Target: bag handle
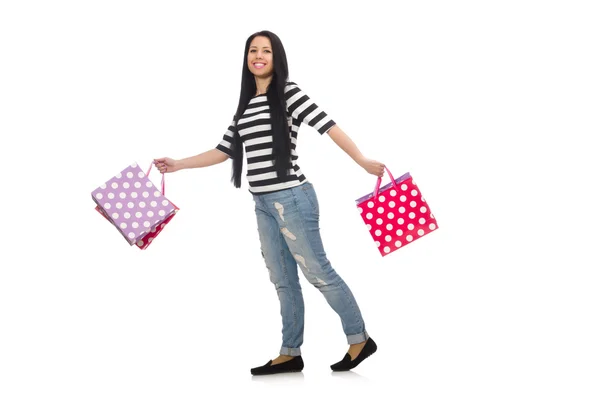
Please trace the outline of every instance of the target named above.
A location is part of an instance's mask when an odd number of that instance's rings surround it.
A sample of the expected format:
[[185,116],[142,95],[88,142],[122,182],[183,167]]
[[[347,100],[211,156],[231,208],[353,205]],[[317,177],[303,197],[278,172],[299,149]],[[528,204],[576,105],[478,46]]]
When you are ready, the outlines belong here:
[[[373,197],[375,199],[377,198],[379,194],[379,190],[381,185],[382,179],[381,177],[378,177],[376,185],[374,190]],[[391,178],[392,184],[395,190],[399,192],[398,187],[395,181],[395,179],[388,168],[384,166],[385,170],[386,170],[389,177]]]
[[[161,173],[162,177],[161,178],[161,193],[164,197],[165,193],[165,178],[164,173]],[[147,173],[146,171],[146,176],[148,177],[151,170],[152,170],[154,163],[151,163],[149,167]]]

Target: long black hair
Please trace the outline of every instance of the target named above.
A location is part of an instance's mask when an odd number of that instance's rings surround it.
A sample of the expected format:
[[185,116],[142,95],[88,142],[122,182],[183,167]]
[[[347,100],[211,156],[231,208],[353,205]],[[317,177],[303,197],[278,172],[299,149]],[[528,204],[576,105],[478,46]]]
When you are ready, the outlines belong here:
[[283,181],[288,173],[291,159],[291,146],[284,93],[284,89],[289,76],[286,53],[281,41],[276,34],[265,30],[253,34],[247,39],[244,52],[241,87],[238,107],[234,118],[233,153],[232,175],[231,180],[236,188],[241,187],[241,177],[243,161],[243,152],[242,141],[237,128],[237,123],[244,112],[249,102],[256,95],[256,79],[247,66],[247,58],[251,41],[259,35],[270,39],[273,56],[273,70],[272,79],[267,90],[267,99],[270,109],[275,166],[277,177]]

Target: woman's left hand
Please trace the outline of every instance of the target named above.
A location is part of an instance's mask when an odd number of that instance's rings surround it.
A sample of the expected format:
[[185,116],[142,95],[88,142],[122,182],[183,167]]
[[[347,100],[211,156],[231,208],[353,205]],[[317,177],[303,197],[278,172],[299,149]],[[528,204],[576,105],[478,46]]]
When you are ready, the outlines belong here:
[[385,166],[384,164],[372,159],[364,158],[365,159],[361,160],[360,165],[370,174],[377,176],[381,178],[384,174]]

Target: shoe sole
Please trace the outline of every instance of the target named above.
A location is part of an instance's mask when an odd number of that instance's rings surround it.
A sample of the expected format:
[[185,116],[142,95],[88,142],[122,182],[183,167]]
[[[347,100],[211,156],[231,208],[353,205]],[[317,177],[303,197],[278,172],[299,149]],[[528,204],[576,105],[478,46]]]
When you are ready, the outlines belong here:
[[271,375],[275,375],[285,373],[295,373],[300,372],[303,370],[301,369],[294,369],[290,370],[280,371],[268,373],[254,374],[251,375],[255,376],[260,376]]

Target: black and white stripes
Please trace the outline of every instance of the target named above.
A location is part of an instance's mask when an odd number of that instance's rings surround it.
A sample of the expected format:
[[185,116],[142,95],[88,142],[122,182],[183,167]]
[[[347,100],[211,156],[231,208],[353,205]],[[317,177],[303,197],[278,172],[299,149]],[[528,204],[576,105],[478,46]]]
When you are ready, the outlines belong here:
[[[306,179],[297,163],[298,156],[296,152],[297,137],[301,122],[314,128],[321,134],[328,132],[336,123],[323,111],[293,82],[287,82],[285,89],[285,94],[291,141],[291,164],[289,165],[290,173],[284,180],[277,178],[274,160],[271,129],[270,113],[266,94],[259,95],[251,99],[244,113],[238,123],[238,130],[243,142],[247,159],[247,172],[246,176],[252,193],[262,193],[280,190],[296,186],[302,184]],[[232,146],[233,138],[233,121],[216,148],[233,158]]]

